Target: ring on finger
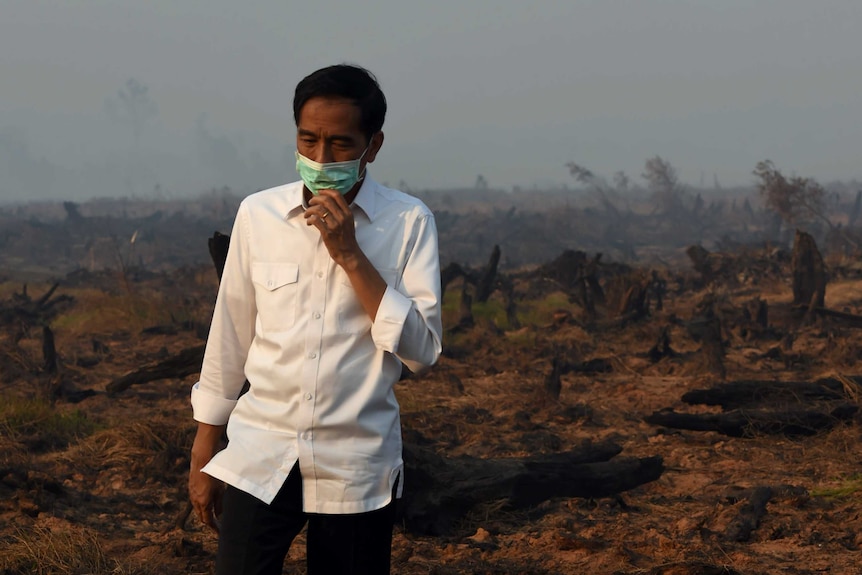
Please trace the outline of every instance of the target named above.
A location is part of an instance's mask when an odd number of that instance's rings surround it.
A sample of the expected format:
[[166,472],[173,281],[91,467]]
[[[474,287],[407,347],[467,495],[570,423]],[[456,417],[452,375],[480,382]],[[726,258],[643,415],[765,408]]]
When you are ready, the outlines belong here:
[[326,212],[324,212],[320,219],[323,220],[324,220],[331,214],[328,211]]

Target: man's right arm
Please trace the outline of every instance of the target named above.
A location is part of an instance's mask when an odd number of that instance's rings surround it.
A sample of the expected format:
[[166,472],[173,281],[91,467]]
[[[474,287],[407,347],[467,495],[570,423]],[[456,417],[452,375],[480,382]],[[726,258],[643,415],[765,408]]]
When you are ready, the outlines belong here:
[[221,483],[201,470],[223,446],[222,439],[227,422],[245,381],[244,367],[253,336],[256,311],[253,285],[250,278],[250,260],[248,244],[248,215],[246,206],[241,205],[232,230],[230,244],[215,306],[199,381],[192,388],[191,396],[194,418],[199,424],[192,449],[189,482],[189,495],[194,508],[203,523],[217,530],[216,516],[220,511]]
[[225,425],[216,426],[199,422],[193,446],[191,452],[191,462],[189,478],[189,497],[195,512],[203,524],[218,532],[217,516],[222,512],[220,507],[222,486],[220,481],[201,471],[201,470],[220,449]]

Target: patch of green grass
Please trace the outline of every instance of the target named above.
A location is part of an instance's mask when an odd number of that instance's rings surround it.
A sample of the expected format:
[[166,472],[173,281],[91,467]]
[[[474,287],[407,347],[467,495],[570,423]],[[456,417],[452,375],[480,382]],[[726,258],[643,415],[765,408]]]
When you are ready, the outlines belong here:
[[810,492],[813,497],[821,497],[829,499],[843,499],[858,494],[862,491],[862,474],[853,474],[846,479],[839,485],[835,487],[815,489]]
[[505,308],[501,301],[489,300],[490,301],[474,303],[472,309],[474,319],[478,322],[488,322],[502,329],[508,329],[508,321]]
[[[561,292],[554,292],[539,300],[524,300],[517,302],[516,315],[521,325],[526,326],[546,325],[552,321],[553,314],[560,309],[572,310],[574,305],[569,302],[567,295]],[[486,302],[473,302],[472,307],[473,319],[478,323],[492,323],[499,328],[504,330],[511,329],[505,307],[504,301],[493,298]],[[445,327],[453,325],[459,320],[461,294],[459,289],[450,289],[445,293],[442,305],[443,322]]]
[[97,429],[98,425],[79,410],[64,412],[57,409],[46,400],[35,398],[21,398],[4,394],[0,399],[0,434],[13,440],[25,443],[35,448],[50,449],[64,447],[75,441],[92,433]]
[[550,323],[554,312],[560,309],[573,309],[573,305],[568,301],[568,296],[561,292],[554,292],[539,300],[535,300],[519,302],[517,310],[517,314],[519,319],[523,325],[542,325]]

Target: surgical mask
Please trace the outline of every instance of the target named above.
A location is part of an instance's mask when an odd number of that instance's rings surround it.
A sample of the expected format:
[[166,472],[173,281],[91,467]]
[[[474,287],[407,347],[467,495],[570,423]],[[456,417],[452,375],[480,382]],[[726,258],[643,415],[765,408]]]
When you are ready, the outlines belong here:
[[358,159],[349,161],[322,163],[314,161],[302,155],[296,150],[296,170],[307,188],[313,195],[318,195],[321,190],[328,189],[336,190],[343,195],[347,194],[360,179],[360,165],[368,147]]

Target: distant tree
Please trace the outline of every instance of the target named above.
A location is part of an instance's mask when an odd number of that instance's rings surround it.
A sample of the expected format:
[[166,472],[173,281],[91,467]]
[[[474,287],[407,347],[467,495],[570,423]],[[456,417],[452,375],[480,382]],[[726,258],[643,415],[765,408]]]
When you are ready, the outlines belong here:
[[134,78],[129,78],[123,87],[118,91],[116,99],[110,98],[106,101],[106,107],[109,115],[114,119],[128,124],[131,128],[135,147],[139,146],[145,124],[158,113],[158,107],[150,97],[148,87]]
[[628,176],[622,171],[618,171],[614,173],[613,180],[615,187],[620,191],[627,191],[629,187],[630,182]]
[[157,104],[149,97],[149,90],[147,86],[133,78],[129,78],[123,87],[117,93],[117,98],[107,98],[105,105],[108,115],[116,121],[127,125],[131,128],[132,138],[132,145],[130,153],[127,182],[133,193],[137,183],[143,174],[141,152],[141,143],[144,127],[148,121],[157,115],[158,111]]
[[676,171],[670,163],[658,156],[646,160],[642,177],[646,180],[653,199],[661,212],[668,214],[681,211],[683,191],[678,182]]
[[580,183],[587,185],[595,183],[595,175],[588,169],[572,161],[565,164],[565,165],[569,170],[570,174]]
[[814,220],[820,220],[831,229],[835,227],[825,214],[825,199],[826,193],[823,187],[812,179],[796,176],[787,179],[774,165],[771,160],[765,160],[758,163],[753,173],[758,179],[757,188],[766,207],[776,212],[787,225],[803,225]]

